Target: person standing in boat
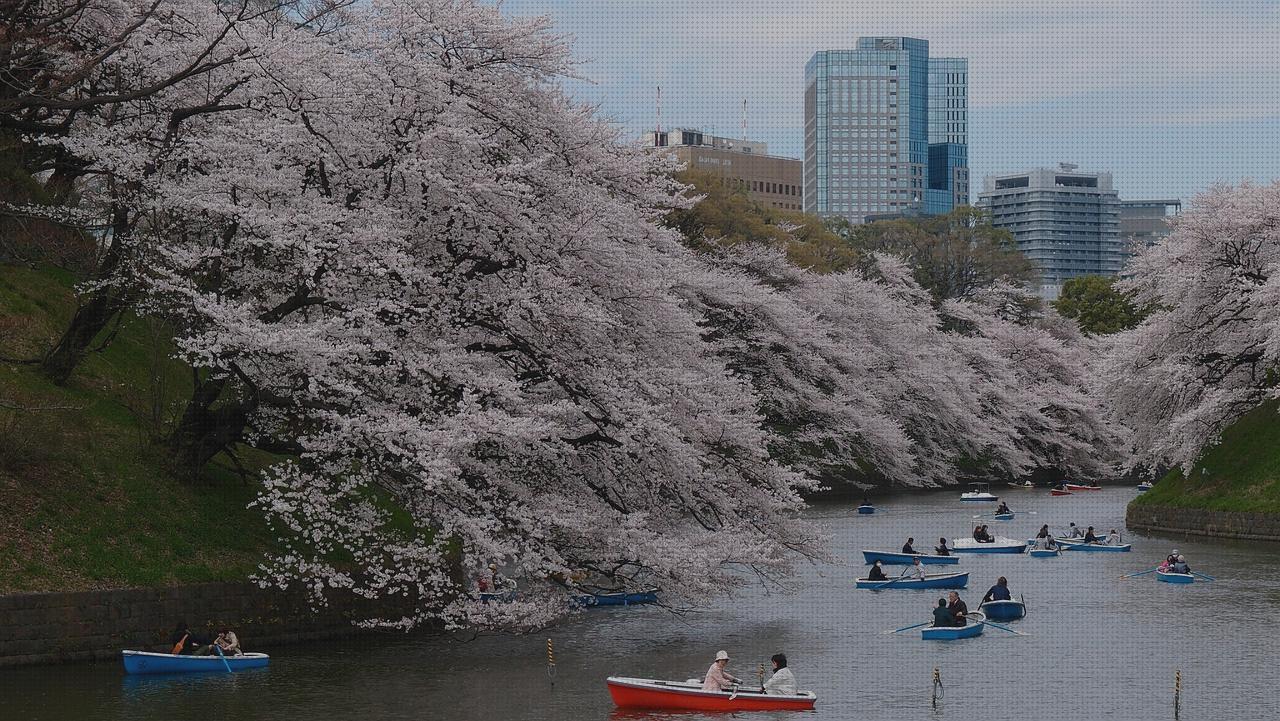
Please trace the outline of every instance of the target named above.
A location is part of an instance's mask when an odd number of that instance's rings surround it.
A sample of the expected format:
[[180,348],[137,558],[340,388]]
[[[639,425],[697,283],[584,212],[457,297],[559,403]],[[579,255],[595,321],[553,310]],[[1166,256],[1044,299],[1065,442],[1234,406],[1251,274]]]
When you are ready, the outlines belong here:
[[949,609],[945,598],[939,598],[937,605],[933,610],[933,627],[949,627],[955,625],[953,615]]
[[1006,578],[1002,576],[998,578],[995,585],[991,587],[981,601],[980,604],[989,601],[1004,601],[1011,600],[1011,596]]
[[949,602],[946,606],[954,619],[954,625],[961,626],[967,624],[967,606],[964,601],[960,599],[959,594],[955,591],[949,592]]
[[887,580],[887,577],[883,571],[881,560],[876,560],[869,571],[868,579],[874,581],[880,581]]
[[913,548],[914,538],[910,536],[905,543],[902,548],[902,553],[907,554],[917,554],[918,552]]
[[725,650],[721,650],[716,653],[715,659],[705,675],[702,690],[707,691],[728,691],[734,686],[740,684],[740,679],[730,674],[725,670],[729,661],[729,656]]
[[794,676],[787,663],[787,657],[780,653],[772,656],[771,660],[774,672],[762,688],[762,692],[771,695],[796,695],[798,687]]
[[938,544],[935,548],[936,555],[943,556],[949,556],[952,555],[948,546],[946,537],[941,537]]

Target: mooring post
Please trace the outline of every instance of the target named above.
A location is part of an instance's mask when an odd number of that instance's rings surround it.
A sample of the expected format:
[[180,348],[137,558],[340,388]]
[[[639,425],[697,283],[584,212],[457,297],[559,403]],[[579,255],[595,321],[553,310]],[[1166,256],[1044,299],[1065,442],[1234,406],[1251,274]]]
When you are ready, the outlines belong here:
[[932,696],[931,703],[933,708],[937,707],[938,701],[942,694],[943,688],[940,676],[940,670],[936,666],[933,671],[932,690]]
[[1182,679],[1180,669],[1175,671],[1174,702],[1175,719],[1177,719],[1180,713],[1180,696],[1182,688]]
[[550,680],[553,687],[556,669],[554,655],[553,642],[551,638],[548,638],[546,644],[547,666],[547,673]]

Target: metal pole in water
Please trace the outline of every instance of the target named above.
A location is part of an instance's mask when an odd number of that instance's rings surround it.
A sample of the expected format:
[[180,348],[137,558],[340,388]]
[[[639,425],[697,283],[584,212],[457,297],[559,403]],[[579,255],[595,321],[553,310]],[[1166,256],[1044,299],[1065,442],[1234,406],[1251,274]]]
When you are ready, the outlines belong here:
[[939,699],[943,694],[943,688],[940,676],[940,670],[936,666],[933,671],[932,694],[931,702],[932,707],[936,709]]
[[547,673],[550,680],[553,687],[556,669],[554,657],[553,642],[551,638],[548,638],[546,643],[547,665]]
[[1182,679],[1180,669],[1175,671],[1174,703],[1175,719],[1179,718],[1180,710],[1180,696],[1182,688]]

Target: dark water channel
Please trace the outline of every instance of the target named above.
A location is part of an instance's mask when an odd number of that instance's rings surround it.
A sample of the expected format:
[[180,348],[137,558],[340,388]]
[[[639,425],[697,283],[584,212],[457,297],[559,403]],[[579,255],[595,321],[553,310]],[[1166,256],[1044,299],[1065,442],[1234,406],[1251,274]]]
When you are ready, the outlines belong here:
[[[857,517],[846,504],[818,504],[810,513],[835,536],[835,550],[850,566],[805,566],[794,594],[753,590],[682,617],[657,608],[594,609],[554,629],[528,637],[491,636],[470,640],[392,635],[343,642],[262,649],[274,655],[271,668],[256,672],[180,677],[126,677],[118,665],[49,667],[0,671],[0,720],[294,719],[701,719],[701,715],[616,712],[603,682],[608,674],[674,679],[701,677],[716,649],[726,648],[734,659],[729,671],[754,679],[757,665],[779,650],[787,653],[801,686],[819,694],[817,712],[793,714],[737,714],[736,719],[863,719],[870,721],[1173,719],[1174,671],[1182,672],[1181,719],[1246,721],[1280,718],[1280,572],[1279,545],[1124,535],[1135,547],[1129,554],[1070,553],[1054,559],[1007,556],[964,557],[959,567],[972,575],[964,597],[972,607],[999,574],[1028,602],[1028,617],[1011,625],[1029,635],[1021,638],[990,629],[980,638],[949,643],[923,642],[915,632],[887,636],[881,632],[926,619],[939,591],[854,591],[850,580],[863,572],[859,548],[897,548],[909,534],[921,544],[970,531],[970,516],[990,507],[959,503],[957,491],[880,498],[881,514]],[[1045,490],[1008,492],[1013,509],[1039,512],[993,528],[1013,538],[1030,537],[1041,522],[1121,527],[1132,489],[1114,487],[1103,492],[1051,499]],[[1217,576],[1218,582],[1177,586],[1159,583],[1151,575],[1120,581],[1120,574],[1150,567],[1176,545],[1195,569]],[[933,668],[940,669],[944,694],[936,708],[930,703]],[[554,638],[557,664],[553,680],[546,671],[546,637]]]

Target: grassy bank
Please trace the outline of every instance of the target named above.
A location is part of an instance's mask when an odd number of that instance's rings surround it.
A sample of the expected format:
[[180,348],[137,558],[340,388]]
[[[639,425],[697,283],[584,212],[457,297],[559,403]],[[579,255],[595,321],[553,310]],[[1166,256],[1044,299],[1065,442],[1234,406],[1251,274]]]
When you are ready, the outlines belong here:
[[1280,418],[1277,402],[1269,402],[1242,417],[1224,433],[1221,443],[1205,450],[1189,474],[1176,469],[1168,473],[1149,491],[1132,501],[1136,505],[1158,505],[1185,508],[1272,513],[1280,513]]
[[[171,338],[161,322],[128,316],[104,351],[90,355],[65,388],[52,385],[30,364],[0,360],[0,548],[0,592],[126,587],[244,578],[254,569],[271,540],[261,516],[245,507],[256,495],[256,484],[217,462],[199,479],[179,480],[168,472],[162,448],[156,442],[191,389],[190,369],[171,358]],[[0,264],[0,359],[34,358],[51,345],[74,311],[73,278],[63,271]]]

